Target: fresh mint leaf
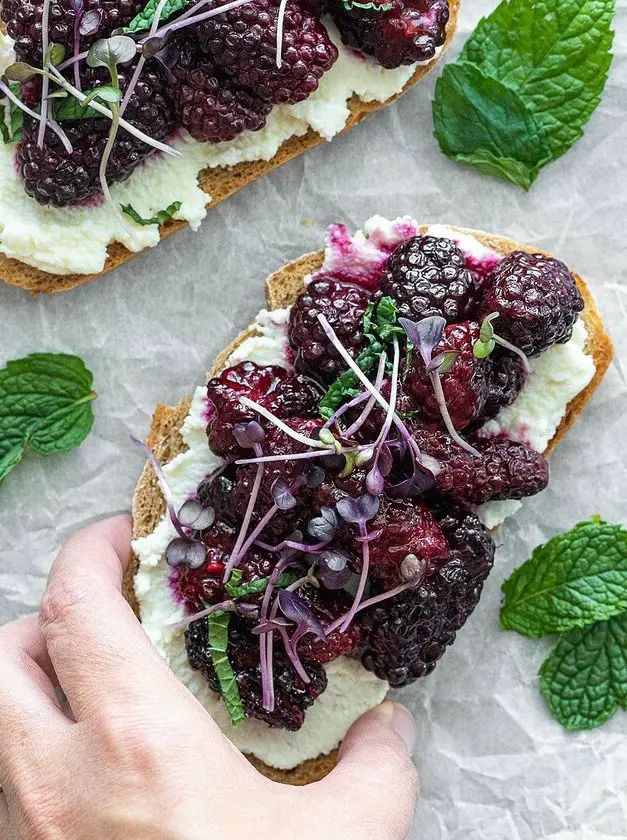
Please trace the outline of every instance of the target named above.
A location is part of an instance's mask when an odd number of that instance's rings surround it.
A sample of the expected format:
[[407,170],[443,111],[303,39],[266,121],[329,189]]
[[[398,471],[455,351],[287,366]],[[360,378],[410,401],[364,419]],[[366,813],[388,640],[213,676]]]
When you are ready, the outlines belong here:
[[481,170],[511,181],[528,189],[537,176],[540,166],[549,159],[550,152],[542,137],[532,113],[515,91],[483,73],[473,64],[463,62],[448,65],[436,84],[436,95],[433,107],[435,133],[443,152],[448,156],[463,163],[478,165]]
[[[230,580],[225,585],[226,593],[232,598],[241,598],[263,593],[267,587],[269,578],[259,579],[245,584],[241,584],[241,571],[236,569],[232,572]],[[275,584],[276,589],[284,588],[295,582],[300,576],[294,572],[284,572],[278,578]],[[239,576],[235,576],[235,572],[239,572]]]
[[488,75],[515,90],[533,114],[554,159],[566,152],[583,133],[583,127],[599,103],[612,59],[611,50],[613,40],[612,23],[615,13],[615,0],[504,0],[490,16],[481,21],[467,42],[459,60],[472,62]]
[[[613,40],[612,23],[615,12],[615,0],[504,0],[493,13],[481,21],[467,42],[457,62],[445,68],[442,84],[438,81],[434,103],[436,136],[444,153],[456,160],[475,166],[482,171],[511,181],[528,189],[541,167],[563,155],[583,135],[583,127],[600,101],[612,59],[611,50]],[[458,84],[451,84],[451,73],[469,77],[473,66],[490,85],[478,78],[453,79]],[[490,142],[483,139],[476,123],[481,125]]]
[[[3,112],[4,105],[0,102],[0,137],[5,144],[12,144],[21,142],[23,134],[24,113],[22,109],[11,100],[7,98],[7,110]],[[11,92],[18,98],[20,98],[21,85],[14,83],[10,85]]]
[[172,218],[182,205],[182,201],[175,201],[164,210],[158,211],[152,218],[146,219],[141,217],[131,205],[121,205],[122,211],[133,219],[138,224],[145,226],[157,224],[162,225]]
[[563,632],[598,621],[609,619],[627,610],[627,531],[618,525],[607,524],[598,519],[580,523],[568,532],[557,536],[534,550],[531,558],[519,568],[503,584],[505,599],[501,611],[501,627],[534,637]]
[[569,730],[590,729],[601,725],[614,715],[619,708],[627,709],[627,612],[606,621],[600,621],[584,628],[576,628],[561,636],[540,671],[540,690],[556,720]]
[[0,482],[15,467],[28,447],[45,456],[67,451],[81,444],[89,433],[93,424],[92,402],[96,396],[92,389],[93,377],[79,357],[62,354],[32,354],[21,360],[10,361],[0,371]]
[[[53,108],[53,115],[57,122],[61,122],[71,120],[80,120],[94,118],[104,119],[104,116],[94,109],[89,104],[84,105],[74,96],[67,97],[54,101]],[[82,91],[86,96],[97,101],[106,106],[108,101],[101,100],[97,92],[98,88]]]
[[235,728],[244,722],[245,716],[236,678],[227,655],[229,636],[228,630],[231,616],[231,612],[219,611],[208,616],[208,627],[209,649],[212,661],[220,686],[221,694]]
[[[355,362],[364,373],[368,373],[378,362],[380,355],[386,348],[386,344],[394,334],[404,336],[405,332],[397,323],[398,312],[393,299],[388,296],[383,296],[376,307],[374,301],[368,304],[363,317],[363,329],[368,345],[356,358]],[[356,375],[349,369],[339,376],[329,387],[319,406],[320,415],[326,420],[330,418],[341,403],[355,397],[360,393],[361,387]]]
[[[123,31],[124,34],[134,34],[151,28],[160,0],[149,0],[145,7],[130,23]],[[191,0],[170,0],[163,7],[159,20],[160,23],[164,22],[185,9]]]

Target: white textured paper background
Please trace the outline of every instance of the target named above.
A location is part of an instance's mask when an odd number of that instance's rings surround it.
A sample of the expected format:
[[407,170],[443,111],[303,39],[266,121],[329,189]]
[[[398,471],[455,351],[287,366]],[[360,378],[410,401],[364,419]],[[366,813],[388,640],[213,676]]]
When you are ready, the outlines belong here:
[[[129,434],[145,435],[156,402],[174,402],[201,380],[212,358],[262,306],[262,279],[282,263],[321,246],[326,224],[340,220],[356,228],[373,212],[391,216],[409,213],[426,222],[447,222],[501,233],[557,253],[588,279],[615,342],[618,357],[582,418],[551,460],[551,486],[500,531],[498,562],[477,611],[433,675],[402,693],[417,717],[420,734],[415,756],[423,786],[411,840],[606,840],[627,836],[627,714],[621,713],[598,731],[568,735],[550,719],[538,694],[536,674],[550,644],[499,631],[497,623],[501,581],[541,542],[594,512],[627,525],[627,390],[620,359],[627,359],[627,1],[620,0],[614,63],[604,99],[576,148],[544,171],[530,193],[454,164],[441,155],[432,136],[430,102],[438,70],[403,100],[341,138],[298,159],[211,211],[200,233],[183,232],[109,276],[76,291],[38,299],[0,284],[0,362],[41,350],[79,353],[94,373],[97,393],[95,431],[79,450],[47,460],[30,455],[0,488],[0,622],[36,609],[55,550],[72,531],[98,517],[127,509],[143,460],[129,442]],[[496,6],[495,0],[463,0],[459,31],[450,54],[453,58],[478,19]]]

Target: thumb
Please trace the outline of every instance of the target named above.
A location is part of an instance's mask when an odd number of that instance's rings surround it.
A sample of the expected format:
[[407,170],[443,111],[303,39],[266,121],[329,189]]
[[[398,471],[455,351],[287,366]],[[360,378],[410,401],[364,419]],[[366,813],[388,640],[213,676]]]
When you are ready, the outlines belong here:
[[347,808],[356,810],[362,829],[361,837],[367,825],[378,839],[400,840],[405,838],[410,825],[419,790],[418,775],[411,759],[411,753],[416,740],[416,728],[410,712],[402,705],[387,701],[360,717],[346,735],[339,752],[337,766],[323,782],[340,792]]

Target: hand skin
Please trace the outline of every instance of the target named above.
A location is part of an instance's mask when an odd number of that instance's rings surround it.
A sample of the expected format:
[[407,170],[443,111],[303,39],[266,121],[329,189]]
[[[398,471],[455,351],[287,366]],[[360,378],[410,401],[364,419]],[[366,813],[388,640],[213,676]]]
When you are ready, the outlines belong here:
[[[52,568],[38,618],[26,618],[0,628],[0,788],[0,840],[245,840],[372,840],[400,840],[406,836],[418,791],[418,778],[409,755],[416,736],[412,718],[402,706],[386,702],[357,721],[344,740],[337,767],[325,780],[300,788],[277,784],[261,776],[223,735],[195,698],[175,677],[157,653],[121,593],[122,572],[130,560],[131,523],[129,517],[118,517],[93,525],[76,535],[62,548]],[[71,708],[60,706],[55,690],[61,686]]]

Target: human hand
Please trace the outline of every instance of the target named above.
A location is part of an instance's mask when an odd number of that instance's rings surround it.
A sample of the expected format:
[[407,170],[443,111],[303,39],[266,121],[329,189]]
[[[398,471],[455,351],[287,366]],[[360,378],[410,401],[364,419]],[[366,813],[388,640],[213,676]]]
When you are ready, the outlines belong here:
[[[19,620],[0,629],[0,787],[0,840],[244,840],[318,840],[326,837],[335,840],[401,840],[407,832],[418,790],[417,775],[409,756],[415,735],[413,720],[403,707],[387,702],[360,718],[344,739],[337,767],[325,780],[300,788],[273,783],[258,773],[220,731],[191,693],[177,680],[152,645],[120,591],[123,571],[130,560],[131,527],[129,517],[117,517],[92,526],[73,537],[62,549],[53,566],[39,616]],[[62,687],[72,711],[60,705],[55,689]]]

